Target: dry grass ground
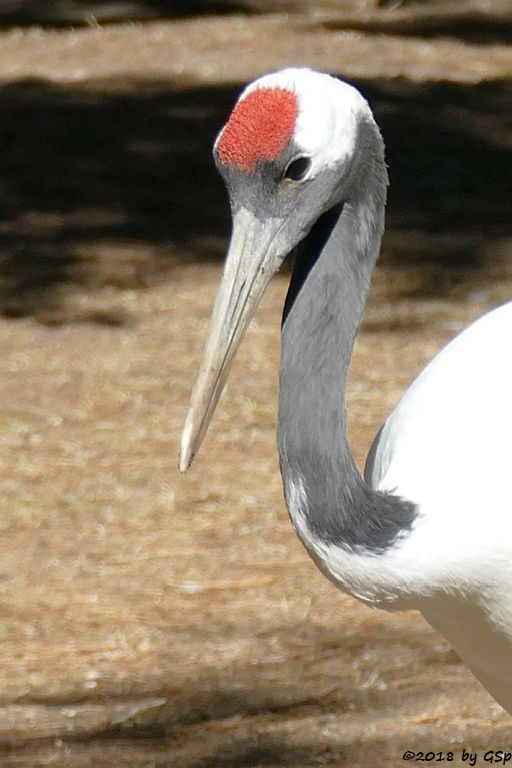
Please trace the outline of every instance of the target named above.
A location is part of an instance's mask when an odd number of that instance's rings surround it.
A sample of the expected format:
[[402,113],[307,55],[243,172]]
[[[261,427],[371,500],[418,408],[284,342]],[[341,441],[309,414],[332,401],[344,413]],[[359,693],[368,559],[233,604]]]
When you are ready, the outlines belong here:
[[242,81],[283,62],[311,64],[347,74],[370,94],[386,137],[392,180],[387,237],[353,362],[349,395],[352,443],[360,464],[376,429],[409,380],[445,339],[482,311],[510,297],[512,276],[510,220],[510,52],[504,45],[401,38],[331,29],[294,15],[203,19],[89,30],[5,32],[0,53],[0,191],[4,216],[0,231],[0,470],[2,552],[0,556],[0,765],[5,766],[212,768],[251,766],[401,766],[403,750],[454,750],[456,766],[463,746],[482,752],[510,745],[510,720],[472,678],[445,641],[413,614],[389,615],[364,608],[338,592],[319,575],[294,536],[283,505],[274,444],[279,318],[288,275],[275,278],[244,344],[209,435],[190,475],[179,477],[175,465],[178,438],[217,280],[227,227],[226,201],[209,159],[209,145]]

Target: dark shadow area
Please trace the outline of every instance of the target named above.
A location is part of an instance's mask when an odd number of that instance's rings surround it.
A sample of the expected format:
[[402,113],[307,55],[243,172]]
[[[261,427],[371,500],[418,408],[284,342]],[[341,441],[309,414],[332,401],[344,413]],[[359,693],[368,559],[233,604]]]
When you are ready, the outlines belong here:
[[371,103],[384,137],[390,178],[383,259],[425,268],[420,287],[410,291],[410,295],[433,296],[451,292],[461,282],[489,269],[493,243],[511,237],[512,229],[506,213],[512,202],[512,157],[510,141],[512,83],[506,81],[470,86],[450,84],[426,84],[419,86],[397,81],[362,84],[362,89]]
[[[352,718],[357,710],[363,718],[367,717],[368,700],[378,704],[382,712],[388,712],[385,693],[380,690],[345,688],[342,671],[344,649],[339,648],[339,675],[333,676],[333,694],[318,695],[308,701],[297,701],[278,685],[268,690],[253,680],[254,671],[243,669],[230,686],[230,672],[221,678],[224,690],[215,690],[214,680],[202,679],[190,683],[186,691],[162,691],[168,702],[160,710],[118,726],[84,733],[76,736],[63,734],[57,739],[39,738],[0,743],[0,755],[12,758],[22,765],[25,757],[34,760],[57,755],[64,749],[69,765],[83,765],[84,756],[96,757],[93,764],[105,765],[114,758],[133,760],[135,765],[156,765],[177,768],[254,768],[270,765],[280,765],[292,768],[312,766],[332,761],[337,765],[351,765],[345,758],[345,753],[361,747],[360,738],[348,737],[342,746],[334,742],[328,732],[319,737],[317,729],[305,726],[309,719],[312,725],[324,716],[326,725],[336,731],[336,723],[349,713]],[[404,740],[404,747],[412,749],[421,747],[421,734],[413,720],[405,719],[399,735],[393,733],[393,742]],[[369,754],[385,747],[385,740],[368,735],[363,745]],[[417,703],[417,692],[412,686],[403,690],[404,703],[410,702],[412,711]],[[300,668],[293,668],[298,680],[303,672]],[[88,695],[82,702],[92,703]],[[103,700],[108,707],[108,697]]]
[[[142,287],[156,280],[171,279],[173,270],[185,260],[221,259],[229,226],[228,200],[210,154],[212,143],[239,91],[238,87],[174,89],[167,83],[100,83],[93,87],[58,86],[35,80],[5,85],[0,91],[0,208],[0,313],[9,316],[33,315],[49,322],[67,321],[61,307],[65,285]],[[369,98],[386,141],[391,180],[383,258],[419,266],[434,265],[434,284],[425,283],[425,291],[449,289],[458,281],[487,267],[491,243],[511,236],[512,166],[510,144],[512,82],[506,81],[478,85],[416,85],[403,81],[356,82]],[[90,320],[122,325],[123,318],[104,315]]]
[[376,13],[370,18],[351,16],[329,19],[323,22],[322,26],[327,29],[347,29],[369,33],[410,36],[419,36],[425,38],[452,37],[476,43],[508,42],[512,37],[512,13],[495,11],[491,8],[486,11],[455,9],[449,13],[436,13],[435,9],[424,8],[420,6],[405,13],[400,12]]
[[3,151],[0,157],[0,312],[12,316],[39,313],[43,308],[49,318],[59,319],[60,285],[72,282],[94,286],[141,287],[160,277],[193,250],[201,258],[219,258],[222,248],[213,244],[214,237],[220,240],[230,224],[224,188],[214,169],[210,145],[236,95],[234,89],[202,89],[176,93],[166,85],[160,84],[104,92],[60,87],[37,81],[27,81],[4,87],[0,92],[0,135]]
[[[282,12],[309,13],[312,4],[304,0],[175,0],[7,0],[0,4],[0,27],[25,26],[61,27],[76,26],[94,26],[100,24],[225,14],[256,14]],[[322,26],[332,29],[344,28],[380,34],[412,35],[426,37],[455,37],[476,42],[506,41],[512,37],[512,12],[502,0],[492,3],[485,10],[477,9],[470,3],[461,1],[449,9],[435,5],[411,2],[399,3],[382,1],[366,8],[356,1],[339,3],[328,1],[313,4],[317,10],[322,10],[327,17]]]
[[[24,758],[33,760],[31,764],[50,765],[58,755],[66,755],[68,766],[85,766],[84,755],[91,756],[91,765],[170,766],[176,768],[228,768],[263,765],[306,766],[319,764],[319,754],[344,765],[345,752],[364,745],[370,755],[375,736],[369,733],[363,744],[352,741],[370,712],[387,718],[417,711],[421,701],[427,708],[440,689],[466,684],[457,671],[462,663],[447,645],[436,643],[426,648],[423,624],[365,624],[343,628],[301,621],[279,629],[262,627],[259,615],[243,629],[239,628],[232,641],[243,642],[258,635],[262,644],[258,658],[244,657],[238,662],[213,667],[200,661],[190,666],[185,676],[180,669],[175,676],[156,669],[152,680],[136,675],[130,680],[113,680],[99,692],[76,689],[73,695],[64,698],[47,691],[40,698],[31,696],[16,699],[16,705],[38,705],[59,712],[63,706],[73,709],[72,725],[61,715],[58,725],[52,716],[52,739],[39,729],[39,736],[9,739],[4,730],[0,745],[0,760],[11,757],[14,765],[25,765]],[[396,743],[403,739],[408,749],[420,744],[421,732],[414,718],[405,717],[399,731],[392,730],[388,737]],[[157,705],[137,708],[121,722],[117,705],[155,700]],[[352,720],[352,728],[340,727],[347,740],[340,746],[338,726],[346,715]],[[280,663],[263,649],[279,647]],[[354,673],[354,665],[358,657],[366,657],[358,675]],[[185,631],[197,632],[197,624],[193,621]],[[217,625],[211,636],[218,637],[223,625]],[[104,716],[98,718],[97,707],[104,706]],[[87,727],[87,711],[93,718],[91,727]],[[386,745],[385,730],[381,739],[381,747]],[[373,675],[373,664],[380,674]]]
[[0,5],[0,27],[40,25],[46,27],[59,27],[104,24],[114,22],[147,21],[158,19],[205,15],[259,12],[252,2],[241,0],[187,0],[183,2],[179,0],[85,0],[8,0]]
[[[134,737],[120,738],[112,737],[100,740],[90,739],[79,744],[65,740],[58,740],[69,766],[84,765],[83,759],[88,758],[91,762],[87,764],[103,767],[122,764],[117,761],[134,760],[130,765],[145,766],[157,766],[161,768],[262,768],[279,765],[285,768],[314,768],[332,760],[338,766],[350,765],[343,760],[343,751],[326,748],[309,742],[306,736],[301,740],[305,744],[293,749],[283,741],[268,734],[249,736],[233,741],[227,733],[222,743],[215,742],[206,757],[194,753],[206,751],[192,748],[186,756],[170,739],[152,737],[142,738]],[[6,752],[6,759],[17,760],[4,765],[42,765],[45,763],[31,761],[50,757],[60,757],[53,739],[32,746],[13,747]],[[82,755],[82,760],[76,754],[79,749]],[[104,762],[105,758],[115,761],[110,763]],[[205,741],[199,734],[198,739]],[[178,741],[182,741],[178,733]]]

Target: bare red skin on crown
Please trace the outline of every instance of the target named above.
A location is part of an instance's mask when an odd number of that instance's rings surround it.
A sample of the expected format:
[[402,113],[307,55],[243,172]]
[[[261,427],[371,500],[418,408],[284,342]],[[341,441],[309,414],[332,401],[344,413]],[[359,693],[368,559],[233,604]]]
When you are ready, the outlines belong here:
[[229,167],[234,167],[245,172],[252,171],[258,162],[275,160],[287,145],[292,135],[298,108],[297,95],[288,89],[276,87],[274,88],[256,88],[236,104],[221,134],[216,150],[219,163]]

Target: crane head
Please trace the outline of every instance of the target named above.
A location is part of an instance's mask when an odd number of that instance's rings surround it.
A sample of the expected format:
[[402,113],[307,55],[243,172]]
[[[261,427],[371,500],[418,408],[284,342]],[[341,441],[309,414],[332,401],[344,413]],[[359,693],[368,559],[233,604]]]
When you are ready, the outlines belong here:
[[287,69],[261,78],[244,89],[214,146],[214,159],[228,189],[232,214],[232,232],[222,277],[214,305],[200,367],[193,390],[182,436],[179,465],[181,471],[187,471],[203,439],[230,370],[236,351],[270,279],[288,255],[308,233],[320,215],[357,192],[357,169],[361,156],[358,152],[360,127],[365,120],[373,120],[368,104],[355,88],[330,76],[307,69]]

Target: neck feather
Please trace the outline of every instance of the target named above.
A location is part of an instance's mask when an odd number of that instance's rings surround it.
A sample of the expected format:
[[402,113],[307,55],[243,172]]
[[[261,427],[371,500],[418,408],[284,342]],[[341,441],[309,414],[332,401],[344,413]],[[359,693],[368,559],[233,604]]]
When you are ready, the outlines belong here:
[[280,461],[288,507],[293,521],[299,514],[311,534],[324,541],[347,549],[381,552],[389,548],[399,535],[410,529],[414,515],[413,506],[396,497],[377,492],[368,487],[361,478],[348,445],[344,395],[350,357],[369,288],[371,273],[379,251],[384,221],[385,195],[387,179],[378,133],[378,153],[370,156],[354,199],[333,208],[321,217],[299,247],[283,316],[278,431]]

